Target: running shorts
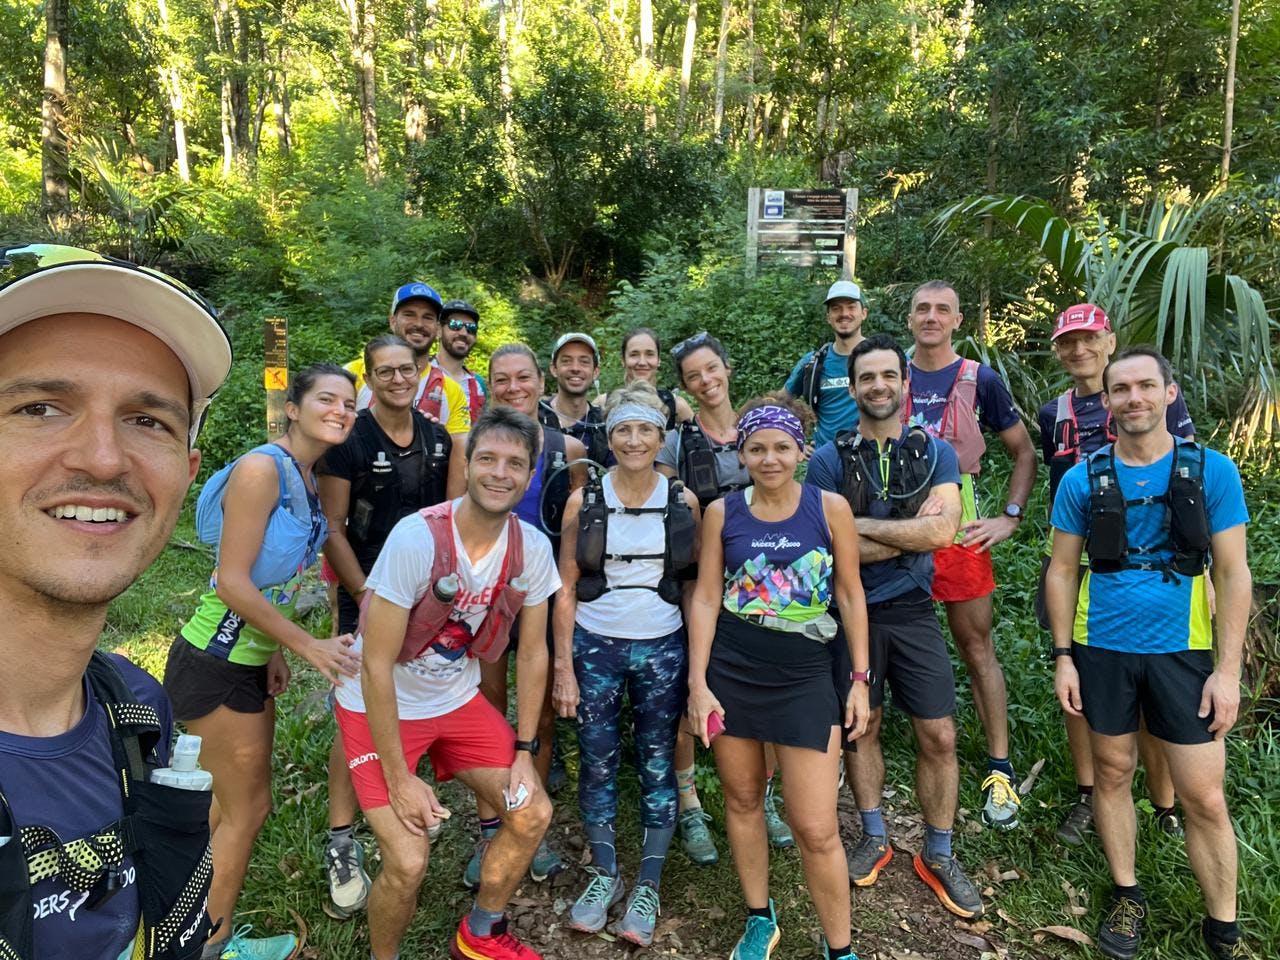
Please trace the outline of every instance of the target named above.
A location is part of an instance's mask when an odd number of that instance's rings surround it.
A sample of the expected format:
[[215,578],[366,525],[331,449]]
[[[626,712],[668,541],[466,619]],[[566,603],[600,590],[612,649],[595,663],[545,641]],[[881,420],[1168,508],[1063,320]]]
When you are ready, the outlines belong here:
[[959,602],[986,597],[995,591],[995,585],[991,554],[989,550],[979,552],[976,548],[953,544],[934,552],[933,600],[945,602]]
[[1144,719],[1150,733],[1161,740],[1176,744],[1201,744],[1215,739],[1208,729],[1213,720],[1212,712],[1204,719],[1197,715],[1205,682],[1213,671],[1212,652],[1205,650],[1187,650],[1155,654],[1126,653],[1076,643],[1072,645],[1072,658],[1078,672],[1083,709],[1091,730],[1101,735],[1116,736],[1138,732],[1140,719]]

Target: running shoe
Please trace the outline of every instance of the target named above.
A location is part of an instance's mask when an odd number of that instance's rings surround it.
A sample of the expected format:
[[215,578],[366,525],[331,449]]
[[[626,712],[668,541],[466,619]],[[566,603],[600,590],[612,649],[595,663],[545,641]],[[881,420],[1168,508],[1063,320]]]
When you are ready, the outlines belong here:
[[766,918],[749,915],[743,935],[735,946],[730,956],[730,960],[768,960],[780,939],[781,933],[776,921],[776,914],[773,902],[770,898],[769,905],[770,916]]
[[824,940],[824,948],[822,956],[825,960],[860,960],[851,947],[847,951],[834,955],[831,954],[829,946],[826,945]]
[[1158,829],[1166,835],[1178,839],[1185,839],[1185,833],[1179,817],[1174,809],[1157,813],[1156,822]]
[[482,836],[477,842],[472,856],[464,868],[463,883],[467,889],[474,891],[479,889],[480,883],[482,859],[492,838]]
[[966,919],[975,919],[983,914],[983,905],[979,891],[966,874],[954,856],[941,860],[927,860],[918,853],[914,858],[914,867],[917,874],[935,894],[946,909],[956,915]]
[[259,938],[250,938],[249,934],[253,931],[251,925],[246,924],[236,929],[222,949],[220,956],[221,960],[291,960],[297,947],[297,938],[290,934]]
[[1209,932],[1207,918],[1202,923],[1201,931],[1208,953],[1216,960],[1247,960],[1251,955],[1241,937],[1234,940],[1226,940],[1218,938]]
[[620,876],[612,876],[600,868],[587,866],[586,871],[589,878],[586,888],[571,907],[569,924],[572,929],[586,933],[597,933],[605,928],[609,911],[622,900],[624,893],[624,885]]
[[764,817],[769,841],[772,846],[779,849],[784,849],[794,845],[794,840],[791,829],[777,809],[777,800],[771,788],[766,793],[764,801]]
[[627,903],[624,915],[614,929],[615,934],[622,939],[644,947],[650,946],[653,942],[657,920],[660,913],[660,900],[657,888],[649,881],[642,881],[635,886]]
[[1092,829],[1093,813],[1091,802],[1081,799],[1071,807],[1057,829],[1056,836],[1061,842],[1074,846],[1080,846],[1085,842],[1087,833]]
[[326,842],[324,856],[329,888],[329,901],[322,905],[325,913],[334,919],[346,920],[365,907],[372,882],[363,867],[365,855],[362,845],[347,836],[339,840]]
[[552,850],[544,838],[540,843],[531,862],[529,870],[531,879],[536,882],[541,882],[560,873],[565,869],[566,865],[559,855]]
[[983,798],[982,819],[988,826],[1003,829],[1014,829],[1018,824],[1018,818],[1020,799],[1009,778],[1003,772],[991,770],[982,783]]
[[850,854],[848,860],[849,880],[856,886],[865,888],[874,885],[878,878],[880,872],[892,859],[893,851],[886,838],[864,833]]
[[1141,937],[1141,931],[1146,913],[1146,906],[1144,901],[1113,892],[1107,910],[1099,930],[1098,945],[1101,952],[1113,960],[1132,960],[1137,955]]
[[682,848],[690,861],[697,865],[708,866],[718,863],[718,853],[708,826],[712,819],[701,807],[689,809],[680,814],[678,820],[678,831],[680,835]]
[[471,932],[465,915],[460,922],[455,936],[450,945],[449,956],[455,960],[542,960],[541,955],[524,944],[507,931],[507,921],[505,917],[494,926],[489,936],[477,936]]

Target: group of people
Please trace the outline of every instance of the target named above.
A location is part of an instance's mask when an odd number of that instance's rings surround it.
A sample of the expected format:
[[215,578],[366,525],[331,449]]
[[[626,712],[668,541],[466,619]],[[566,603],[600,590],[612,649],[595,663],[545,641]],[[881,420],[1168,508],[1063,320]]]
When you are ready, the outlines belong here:
[[[207,404],[231,367],[230,344],[207,303],[169,277],[72,247],[32,246],[5,251],[0,273],[0,591],[10,612],[0,651],[39,666],[0,691],[0,946],[18,957],[290,958],[298,948],[293,936],[256,937],[233,920],[256,837],[270,813],[275,700],[291,678],[286,648],[333,684],[328,833],[323,846],[332,916],[367,912],[372,960],[394,960],[416,908],[433,838],[451,816],[432,786],[455,778],[475,794],[480,833],[462,880],[477,893],[448,947],[457,960],[537,960],[507,927],[505,908],[526,871],[537,882],[566,868],[546,839],[556,715],[577,721],[579,809],[590,858],[568,925],[648,946],[655,938],[664,863],[675,837],[695,864],[717,861],[716,837],[694,784],[695,741],[712,749],[747,916],[731,960],[767,960],[782,936],[769,890],[769,846],[798,846],[828,960],[856,957],[849,885],[872,886],[894,854],[881,804],[885,772],[879,737],[886,699],[909,716],[917,748],[916,795],[927,833],[913,870],[952,914],[976,919],[984,902],[951,847],[959,791],[954,670],[934,601],[942,602],[988,741],[981,817],[993,828],[1019,825],[1004,678],[992,641],[992,548],[1016,532],[1036,478],[1036,450],[1000,375],[953,350],[962,317],[955,288],[938,280],[916,288],[907,320],[912,356],[889,334],[862,335],[867,303],[855,282],[837,281],[825,301],[834,341],[803,357],[780,391],[733,403],[731,358],[718,338],[700,332],[669,351],[682,396],[659,386],[663,350],[653,330],[633,329],[620,344],[626,383],[594,398],[602,357],[590,334],[566,332],[550,350],[551,394],[536,350],[517,342],[493,349],[484,378],[466,366],[482,321],[476,308],[415,281],[395,291],[388,327],[349,365],[313,364],[290,378],[287,432],[214,473],[196,503],[197,532],[217,549],[211,583],[171,646],[162,688],[122,658],[94,653],[110,599],[128,587],[166,544],[200,460],[194,443]],[[1237,956],[1235,843],[1223,795],[1223,737],[1234,723],[1249,585],[1243,492],[1233,463],[1198,444],[1167,362],[1149,347],[1120,352],[1103,310],[1085,303],[1062,312],[1050,336],[1074,386],[1039,412],[1053,508],[1040,598],[1080,791],[1057,835],[1078,844],[1095,828],[1116,883],[1098,938],[1107,957],[1135,957],[1147,907],[1134,872],[1135,818],[1131,784],[1139,751],[1162,827],[1180,832],[1173,795],[1182,803],[1188,857],[1207,901],[1202,936],[1215,958]],[[624,868],[615,845],[624,717],[629,718],[640,786],[640,859]],[[334,636],[314,637],[292,620],[303,573],[321,554],[334,591]],[[199,737],[213,795],[162,785],[174,720]],[[1003,511],[981,518],[974,489],[986,433],[998,434],[1014,460]],[[861,817],[861,834],[847,855],[836,816],[842,762]],[[361,811],[377,842],[382,865],[371,881],[354,824]],[[515,663],[514,725],[507,720],[511,660]]]

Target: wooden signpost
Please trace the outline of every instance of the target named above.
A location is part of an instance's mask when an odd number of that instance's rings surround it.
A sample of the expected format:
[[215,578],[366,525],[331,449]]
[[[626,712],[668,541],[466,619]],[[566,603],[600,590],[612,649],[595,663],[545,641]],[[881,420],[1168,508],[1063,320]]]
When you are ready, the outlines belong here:
[[285,408],[286,397],[289,384],[288,329],[287,318],[276,317],[263,320],[264,350],[264,385],[266,396],[267,440],[271,441],[282,435],[288,426]]
[[749,275],[754,275],[759,264],[783,263],[803,267],[821,266],[839,268],[843,279],[852,279],[856,264],[856,222],[858,206],[858,192],[856,188],[789,190],[749,188],[746,266]]

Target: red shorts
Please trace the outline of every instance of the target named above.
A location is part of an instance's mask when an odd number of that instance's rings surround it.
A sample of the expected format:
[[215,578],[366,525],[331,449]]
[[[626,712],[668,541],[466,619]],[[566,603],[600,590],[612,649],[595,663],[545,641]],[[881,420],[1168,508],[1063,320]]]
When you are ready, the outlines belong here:
[[932,596],[935,601],[954,602],[972,600],[988,596],[996,590],[990,550],[979,552],[974,548],[953,544],[934,552],[934,574]]
[[[400,736],[409,770],[415,771],[424,753],[429,754],[437,782],[449,781],[457,772],[478,768],[509,768],[514,761],[515,731],[501,714],[478,692],[466,705],[436,718],[399,721]],[[366,714],[347,710],[339,704],[334,707],[355,792],[363,811],[389,804],[388,790],[379,757],[373,742]]]
[[326,558],[322,554],[319,577],[322,582],[328,584],[335,584],[339,582],[338,578],[336,573]]

